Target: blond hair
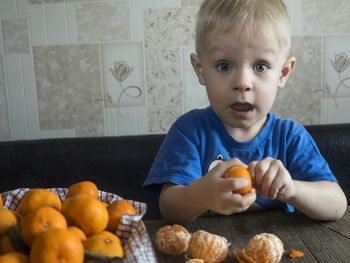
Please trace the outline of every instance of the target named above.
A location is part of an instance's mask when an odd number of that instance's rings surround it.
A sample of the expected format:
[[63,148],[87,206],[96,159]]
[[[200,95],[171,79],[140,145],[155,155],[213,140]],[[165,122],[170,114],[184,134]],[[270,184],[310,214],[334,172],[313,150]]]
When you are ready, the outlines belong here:
[[282,0],[205,0],[202,4],[197,17],[196,34],[196,48],[198,53],[207,33],[209,33],[214,30],[224,33],[231,33],[237,37],[243,34],[250,36],[254,36],[257,32],[261,33],[264,37],[270,38],[274,38],[277,42],[280,48],[286,48],[288,53],[291,44],[289,15]]

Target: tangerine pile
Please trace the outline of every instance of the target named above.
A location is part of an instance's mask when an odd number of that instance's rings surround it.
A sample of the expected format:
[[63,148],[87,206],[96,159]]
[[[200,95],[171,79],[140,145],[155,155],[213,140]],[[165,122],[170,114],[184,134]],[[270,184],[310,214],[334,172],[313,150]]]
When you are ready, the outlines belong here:
[[117,200],[109,204],[102,202],[99,198],[99,190],[93,182],[87,181],[83,181],[70,185],[67,192],[67,198],[62,201],[57,194],[46,189],[31,189],[26,192],[19,203],[19,213],[3,207],[3,201],[0,193],[0,262],[37,263],[57,262],[74,263],[84,262],[85,255],[107,258],[123,258],[124,252],[120,238],[115,234],[123,215],[136,215],[136,210],[132,203],[126,200]]

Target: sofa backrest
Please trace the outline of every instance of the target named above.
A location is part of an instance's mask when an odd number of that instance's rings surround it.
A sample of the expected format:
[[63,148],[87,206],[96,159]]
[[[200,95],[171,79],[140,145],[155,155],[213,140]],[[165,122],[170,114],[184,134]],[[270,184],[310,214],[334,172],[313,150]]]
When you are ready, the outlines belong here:
[[[143,190],[142,185],[145,179],[165,135],[153,135],[123,136],[109,137],[54,139],[0,142],[0,192],[6,191],[22,187],[42,187],[46,188],[55,187],[67,187],[71,184],[83,180],[90,180],[96,183],[99,189],[117,194],[124,198],[147,203],[147,212],[145,218],[156,218],[160,217],[157,198],[149,195]],[[350,201],[350,123],[333,125],[315,125],[306,127],[315,140],[322,154],[327,161],[338,180],[340,185]]]
[[313,125],[305,126],[314,139],[321,153],[328,163],[330,168],[338,180],[339,184],[345,193],[347,198],[348,204],[350,203],[350,123],[348,124],[337,124],[317,125]]
[[157,201],[143,191],[142,185],[152,164],[154,158],[164,138],[164,135],[141,135],[137,136],[121,136],[111,137],[50,139],[0,142],[0,192],[6,191],[22,187],[34,188],[68,187],[73,183],[84,180],[90,180],[96,183],[99,189],[119,195],[124,198],[148,203],[146,217],[155,218],[159,217]]

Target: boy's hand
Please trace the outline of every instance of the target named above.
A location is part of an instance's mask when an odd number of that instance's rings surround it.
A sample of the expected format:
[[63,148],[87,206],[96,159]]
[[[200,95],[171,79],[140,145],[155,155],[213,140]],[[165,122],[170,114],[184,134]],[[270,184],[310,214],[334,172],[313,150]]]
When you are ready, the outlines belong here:
[[258,193],[264,198],[277,199],[281,201],[285,201],[289,198],[295,196],[295,188],[294,183],[287,169],[283,166],[282,161],[268,157],[262,160],[249,163],[248,169],[251,174],[253,178],[253,184]]
[[235,191],[248,185],[248,181],[246,179],[234,178],[224,178],[224,174],[226,170],[234,166],[240,165],[247,166],[236,158],[230,160],[222,162],[218,164],[202,178],[202,182],[204,186],[205,191],[206,199],[208,203],[208,208],[213,211],[221,214],[228,215],[233,213],[237,213],[242,212],[248,209],[250,205],[254,203],[256,199],[256,194],[254,188],[250,193],[243,195],[232,193]]

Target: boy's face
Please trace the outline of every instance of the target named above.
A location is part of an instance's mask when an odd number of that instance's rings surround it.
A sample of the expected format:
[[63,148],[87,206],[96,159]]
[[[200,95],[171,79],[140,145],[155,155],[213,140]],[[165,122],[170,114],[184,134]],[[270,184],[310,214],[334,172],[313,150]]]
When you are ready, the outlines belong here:
[[277,94],[278,89],[283,87],[295,64],[295,59],[291,58],[287,59],[287,51],[280,48],[276,41],[272,41],[256,34],[251,37],[242,36],[238,38],[231,34],[221,33],[217,31],[213,31],[206,36],[202,44],[199,56],[192,54],[191,61],[201,84],[206,86],[208,97],[212,107],[223,123],[230,134],[237,140],[249,140],[255,137],[264,124],[267,114],[271,109]]

